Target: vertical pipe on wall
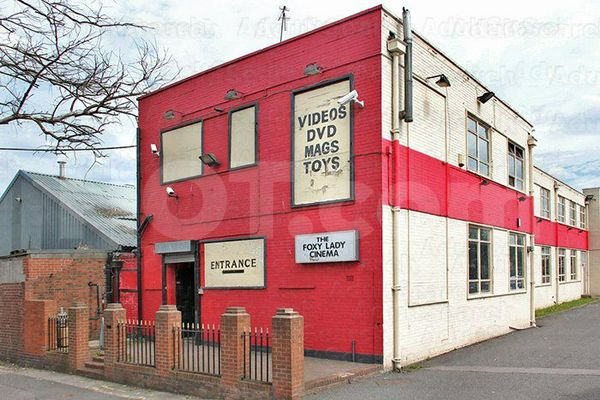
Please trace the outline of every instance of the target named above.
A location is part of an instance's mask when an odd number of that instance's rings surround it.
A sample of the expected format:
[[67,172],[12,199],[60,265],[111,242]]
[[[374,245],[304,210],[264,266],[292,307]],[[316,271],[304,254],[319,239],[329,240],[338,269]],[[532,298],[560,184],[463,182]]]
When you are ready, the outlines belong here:
[[537,141],[532,135],[529,135],[527,142],[528,148],[528,181],[529,195],[531,198],[531,207],[528,211],[530,216],[530,224],[531,228],[530,241],[529,262],[530,288],[530,326],[535,327],[536,325],[535,308],[535,251],[534,253],[535,245],[535,233],[534,229],[535,223],[534,208],[534,178],[533,180],[534,172],[534,160],[533,162],[534,151]]
[[136,130],[136,188],[136,223],[137,227],[136,234],[136,244],[137,248],[136,263],[137,298],[137,312],[139,320],[143,319],[142,300],[142,257],[141,234],[140,230],[141,226],[141,167],[141,156],[140,152],[141,146],[141,137],[139,126]]
[[[390,204],[392,212],[392,267],[393,271],[392,275],[393,319],[393,368],[398,371],[401,368],[400,339],[400,266],[399,236],[398,232],[399,228],[399,208],[394,204],[396,201],[396,183],[394,178],[391,179],[392,184],[389,190],[392,194]],[[400,57],[403,53],[402,49],[404,47],[398,39],[393,38],[388,41],[388,49],[392,54],[392,143],[391,147],[392,169],[392,174],[396,174],[399,167],[397,160],[399,156],[393,147],[398,144],[400,137],[400,81],[399,77],[400,69]]]

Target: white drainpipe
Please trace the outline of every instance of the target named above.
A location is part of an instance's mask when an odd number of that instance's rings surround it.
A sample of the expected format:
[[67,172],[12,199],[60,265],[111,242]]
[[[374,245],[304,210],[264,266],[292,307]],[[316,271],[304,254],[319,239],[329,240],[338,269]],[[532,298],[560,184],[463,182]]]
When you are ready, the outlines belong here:
[[[530,243],[531,249],[529,253],[530,275],[530,326],[534,327],[536,326],[535,307],[535,251],[534,253],[535,245],[535,234],[533,233],[535,228],[536,220],[533,210],[531,210],[530,217],[532,233],[530,236]],[[528,166],[529,196],[532,197],[532,205],[535,205],[534,190],[534,163],[533,159],[534,149],[538,141],[530,134],[527,141],[528,147]]]
[[[393,303],[393,368],[398,371],[401,367],[401,358],[400,347],[401,343],[400,332],[400,254],[398,233],[399,227],[399,209],[391,201],[392,217],[392,255],[393,277],[392,289]],[[390,154],[392,165],[392,181],[398,167],[395,162],[394,147],[394,143],[399,141],[400,137],[400,81],[399,77],[400,67],[400,57],[404,54],[405,48],[404,44],[397,38],[393,38],[388,41],[387,47],[392,56],[392,145]],[[390,188],[392,201],[395,194],[394,187]]]

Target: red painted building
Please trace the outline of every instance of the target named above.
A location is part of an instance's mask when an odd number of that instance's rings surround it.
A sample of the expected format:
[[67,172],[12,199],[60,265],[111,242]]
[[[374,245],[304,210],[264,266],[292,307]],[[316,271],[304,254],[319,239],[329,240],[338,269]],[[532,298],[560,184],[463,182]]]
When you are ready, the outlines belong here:
[[[140,221],[152,216],[141,237],[140,318],[151,319],[162,301],[179,305],[186,320],[214,324],[227,306],[246,306],[255,327],[268,327],[277,307],[293,307],[305,317],[305,346],[309,354],[349,359],[354,352],[358,361],[393,363],[408,362],[501,333],[514,319],[473,321],[472,331],[464,331],[464,321],[480,320],[482,304],[488,304],[491,310],[514,306],[525,311],[512,317],[528,324],[532,291],[525,283],[533,282],[534,259],[526,258],[525,243],[587,250],[587,232],[572,232],[551,219],[544,221],[534,215],[533,150],[532,125],[501,100],[483,101],[477,98],[488,89],[418,35],[414,39],[414,122],[394,121],[394,90],[399,90],[404,63],[394,66],[397,56],[406,50],[393,47],[403,30],[400,21],[382,7],[376,7],[200,73],[139,99],[139,195]],[[493,232],[495,240],[477,246],[502,247],[506,238],[506,257],[496,251],[494,277],[485,279],[483,256],[477,256],[476,279],[471,274],[467,230],[475,227]],[[332,253],[307,253],[308,261],[298,263],[299,251],[325,241]],[[357,245],[357,254],[348,255],[350,261],[320,262],[316,259],[334,254],[335,242],[341,260],[349,246]],[[453,83],[450,87],[441,86],[428,78],[441,73]],[[522,264],[503,270],[513,249]],[[337,233],[350,231],[354,237],[344,241],[334,241]],[[359,96],[344,103],[344,95],[354,89]],[[245,274],[251,277],[240,286],[231,283]],[[324,237],[304,239],[299,235],[322,233]],[[512,156],[505,143],[520,149]],[[575,192],[573,200],[586,207]],[[475,294],[467,284],[482,290]],[[436,333],[441,323],[446,333]],[[473,153],[470,140],[478,142]],[[506,272],[506,283],[498,276]]]

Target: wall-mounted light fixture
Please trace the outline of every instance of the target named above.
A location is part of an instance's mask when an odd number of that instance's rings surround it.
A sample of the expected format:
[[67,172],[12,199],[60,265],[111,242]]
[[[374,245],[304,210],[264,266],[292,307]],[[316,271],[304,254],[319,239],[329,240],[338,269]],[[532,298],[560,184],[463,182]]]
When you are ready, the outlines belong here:
[[465,166],[464,155],[462,154],[458,154],[458,165],[461,169],[462,168]]
[[440,87],[450,87],[451,85],[449,80],[445,74],[440,74],[432,76],[426,78],[427,80],[436,78],[440,78],[434,83]]
[[518,196],[518,201],[521,202],[523,202],[527,199],[526,196],[520,196],[519,198]]
[[169,197],[178,198],[178,196],[172,187],[168,187],[167,186],[166,191]]
[[216,167],[220,165],[220,163],[216,157],[213,153],[207,153],[200,156],[199,157],[203,164],[204,164],[211,167]]
[[482,103],[485,103],[495,96],[494,92],[488,91],[481,95],[482,96],[477,97],[478,101]]
[[516,221],[516,225],[517,227],[521,227],[522,226],[522,222],[521,218],[517,218]]
[[182,114],[182,113],[171,109],[164,112],[166,113],[163,114],[163,118],[167,120],[171,120],[175,119],[177,113],[178,114]]
[[22,203],[22,198],[20,197],[16,197],[15,200],[16,202],[21,203]]
[[323,68],[316,63],[312,63],[307,65],[306,66],[304,69],[304,74],[308,76],[315,75],[322,73]]
[[224,97],[225,100],[232,100],[240,98],[241,96],[240,92],[234,89],[231,89],[227,91]]
[[224,109],[220,107],[214,107],[214,111],[218,112],[219,113],[220,113],[224,112]]
[[537,219],[537,223],[541,223],[543,220],[543,218],[539,217]]
[[588,204],[593,200],[594,200],[594,196],[593,194],[589,194],[585,196],[585,203]]
[[156,144],[153,143],[150,145],[152,154],[157,155],[155,156],[160,156],[160,153],[156,145]]
[[482,179],[480,183],[480,185],[485,186],[489,185],[490,183],[491,182],[487,179]]

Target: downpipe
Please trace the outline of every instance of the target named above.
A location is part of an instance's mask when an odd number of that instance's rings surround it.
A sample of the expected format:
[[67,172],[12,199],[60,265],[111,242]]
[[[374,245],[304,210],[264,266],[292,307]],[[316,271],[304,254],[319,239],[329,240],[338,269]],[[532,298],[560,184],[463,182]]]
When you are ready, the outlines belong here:
[[[535,237],[534,230],[536,220],[533,209],[532,209],[528,210],[530,216],[532,232],[530,236],[529,267],[530,283],[530,327],[536,327],[535,304]],[[528,149],[528,179],[529,195],[532,199],[531,207],[533,207],[535,199],[534,196],[534,184],[533,180],[534,172],[534,164],[533,159],[534,153],[534,149],[537,144],[537,140],[530,134],[527,141]]]

